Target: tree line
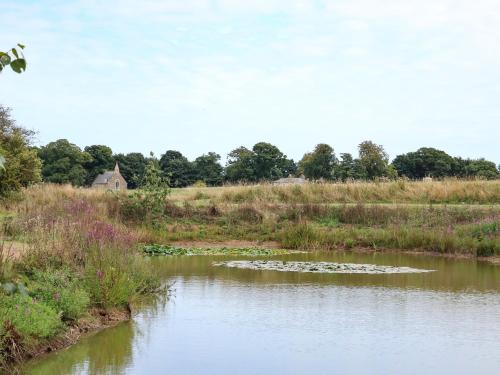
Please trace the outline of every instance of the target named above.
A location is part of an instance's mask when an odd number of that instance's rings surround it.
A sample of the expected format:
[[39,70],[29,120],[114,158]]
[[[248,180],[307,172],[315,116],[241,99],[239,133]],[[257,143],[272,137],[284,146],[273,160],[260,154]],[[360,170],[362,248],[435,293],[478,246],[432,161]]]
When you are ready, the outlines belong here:
[[499,167],[494,162],[483,159],[466,159],[450,156],[446,152],[428,147],[399,155],[391,162],[383,146],[370,141],[359,143],[357,158],[348,152],[337,155],[329,144],[319,144],[297,162],[287,157],[277,146],[264,142],[257,143],[251,149],[243,146],[234,149],[227,156],[226,166],[221,164],[221,156],[212,151],[190,160],[178,150],[169,150],[157,157],[152,154],[145,156],[141,153],[114,153],[110,147],[105,145],[92,145],[82,148],[63,138],[39,147],[33,147],[33,133],[17,125],[10,115],[8,108],[0,106],[0,154],[2,158],[0,168],[0,196],[9,190],[15,190],[34,182],[70,183],[75,186],[90,186],[99,173],[112,169],[117,162],[130,188],[139,188],[145,184],[146,169],[156,168],[170,187],[186,187],[196,183],[211,186],[217,186],[227,183],[273,181],[283,177],[302,175],[309,180],[336,181],[392,179],[403,177],[416,180],[425,177],[441,178],[448,177],[494,179],[500,178]]

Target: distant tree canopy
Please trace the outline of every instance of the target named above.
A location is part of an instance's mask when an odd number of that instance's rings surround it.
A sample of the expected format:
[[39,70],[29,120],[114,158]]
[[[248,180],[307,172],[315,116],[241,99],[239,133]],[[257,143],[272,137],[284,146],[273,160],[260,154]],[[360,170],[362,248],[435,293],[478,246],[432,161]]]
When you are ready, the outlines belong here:
[[252,151],[242,146],[230,152],[228,156],[228,160],[226,168],[226,180],[232,182],[247,182],[270,181],[278,179],[286,176],[295,174],[297,169],[293,160],[289,159],[275,146],[269,143],[263,142],[259,142],[253,146]]
[[213,151],[203,154],[191,161],[177,150],[168,150],[158,159],[152,154],[146,158],[142,153],[114,154],[108,145],[91,145],[83,149],[65,139],[60,139],[39,148],[32,147],[32,132],[16,125],[7,108],[0,106],[0,196],[4,196],[11,192],[41,180],[54,183],[69,183],[76,186],[90,186],[98,174],[114,169],[114,164],[118,163],[122,174],[131,189],[155,186],[186,187],[200,181],[209,186],[218,186],[227,183],[273,181],[282,177],[303,175],[310,180],[338,181],[392,179],[404,176],[414,180],[428,176],[438,178],[450,177],[465,178],[500,179],[500,167],[493,162],[483,159],[466,159],[450,156],[446,152],[430,147],[423,147],[415,151],[399,155],[389,165],[389,158],[383,147],[371,141],[364,141],[358,145],[358,157],[354,158],[350,153],[341,153],[338,160],[331,145],[322,143],[315,146],[314,150],[307,152],[297,164],[286,156],[278,147],[266,142],[256,143],[251,149],[241,146],[231,151],[227,156],[226,166],[221,166],[221,156]]
[[128,188],[134,189],[139,187],[144,176],[147,160],[142,153],[136,153],[121,154],[117,154],[113,156],[114,162],[117,162],[119,164],[120,172],[128,184]]
[[476,177],[486,179],[495,179],[500,177],[497,167],[493,162],[482,159],[470,160],[472,159],[463,159],[459,157],[452,157],[445,152],[434,148],[427,147],[423,147],[414,152],[411,152],[397,156],[392,163],[400,176],[405,176],[412,179],[420,179],[427,176],[431,177],[440,178],[451,176],[461,178],[472,178]]
[[318,144],[312,152],[305,154],[299,163],[299,169],[307,179],[316,180],[322,179],[327,180],[332,180],[334,168],[337,164],[337,160],[333,148],[326,144]]
[[60,139],[40,148],[38,154],[43,163],[42,174],[44,181],[55,183],[69,183],[76,186],[83,186],[87,180],[88,172],[85,168],[92,160],[92,156],[86,152],[82,151],[77,145],[71,143],[65,139]]
[[478,177],[485,179],[496,179],[500,178],[500,172],[494,162],[488,161],[483,158],[474,160],[468,159],[455,158],[455,168],[458,169],[457,177],[466,178]]
[[223,175],[224,169],[220,163],[221,158],[219,154],[212,152],[207,153],[195,159],[194,163],[194,167],[195,179],[198,181],[203,181],[206,185],[211,186],[217,186],[223,184],[224,174]]
[[399,155],[394,159],[393,164],[399,175],[403,175],[409,178],[416,179],[420,179],[424,177],[434,177],[438,178],[452,175],[453,174],[455,159],[443,151],[435,149],[435,148],[423,147],[414,152],[410,152],[405,154]]
[[0,196],[4,196],[30,184],[40,181],[41,177],[41,163],[37,155],[36,149],[32,148],[32,140],[33,132],[17,125],[10,115],[10,110],[0,105],[0,152],[1,156],[0,179]]
[[389,159],[387,154],[382,146],[376,144],[371,141],[365,141],[360,143],[358,147],[359,159],[360,166],[368,180],[372,180],[376,178],[381,177],[387,176],[388,161]]
[[194,166],[181,152],[173,150],[168,150],[161,157],[159,161],[159,166],[164,175],[168,180],[171,187],[185,187],[192,184],[195,180]]
[[102,145],[92,145],[84,148],[84,152],[88,154],[92,158],[83,164],[83,165],[87,173],[85,184],[87,185],[91,185],[97,176],[105,171],[113,169],[115,161],[113,157],[113,153],[110,147]]

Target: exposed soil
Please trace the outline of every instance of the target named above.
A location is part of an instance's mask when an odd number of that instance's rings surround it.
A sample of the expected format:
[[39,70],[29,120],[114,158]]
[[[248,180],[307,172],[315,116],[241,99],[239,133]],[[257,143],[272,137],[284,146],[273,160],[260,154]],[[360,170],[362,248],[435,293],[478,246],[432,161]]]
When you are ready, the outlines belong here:
[[175,242],[176,246],[187,248],[225,248],[248,248],[252,247],[259,248],[278,249],[282,247],[279,242],[273,241],[257,241],[235,240],[229,240],[225,241],[216,241],[212,242],[208,241],[183,241]]

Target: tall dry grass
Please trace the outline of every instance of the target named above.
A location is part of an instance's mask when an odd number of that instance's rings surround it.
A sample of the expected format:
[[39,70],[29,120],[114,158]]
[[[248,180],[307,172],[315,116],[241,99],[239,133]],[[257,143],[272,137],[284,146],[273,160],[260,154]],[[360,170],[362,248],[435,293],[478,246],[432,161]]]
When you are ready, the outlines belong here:
[[219,187],[197,187],[173,190],[172,199],[179,202],[192,201],[219,203],[257,203],[261,202],[270,203],[360,203],[412,203],[427,204],[432,203],[455,204],[500,204],[500,180],[492,181],[470,181],[449,179],[442,181],[423,182],[401,180],[389,182],[318,183],[311,183],[303,185],[275,186],[271,184],[229,186]]

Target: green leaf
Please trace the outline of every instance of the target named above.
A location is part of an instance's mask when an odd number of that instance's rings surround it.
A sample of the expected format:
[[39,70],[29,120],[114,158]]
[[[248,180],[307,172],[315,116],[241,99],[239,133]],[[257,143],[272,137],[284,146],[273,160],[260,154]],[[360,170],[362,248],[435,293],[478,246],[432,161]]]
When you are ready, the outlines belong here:
[[20,43],[16,44],[22,49],[26,48],[24,47],[26,46]]
[[16,58],[19,58],[19,56],[16,49],[14,48],[10,49],[12,50],[12,52]]
[[0,62],[5,66],[10,64],[11,60],[10,56],[7,54],[2,54],[4,55],[0,56]]
[[26,68],[26,61],[23,59],[16,59],[10,63],[11,68],[17,73],[22,73]]

